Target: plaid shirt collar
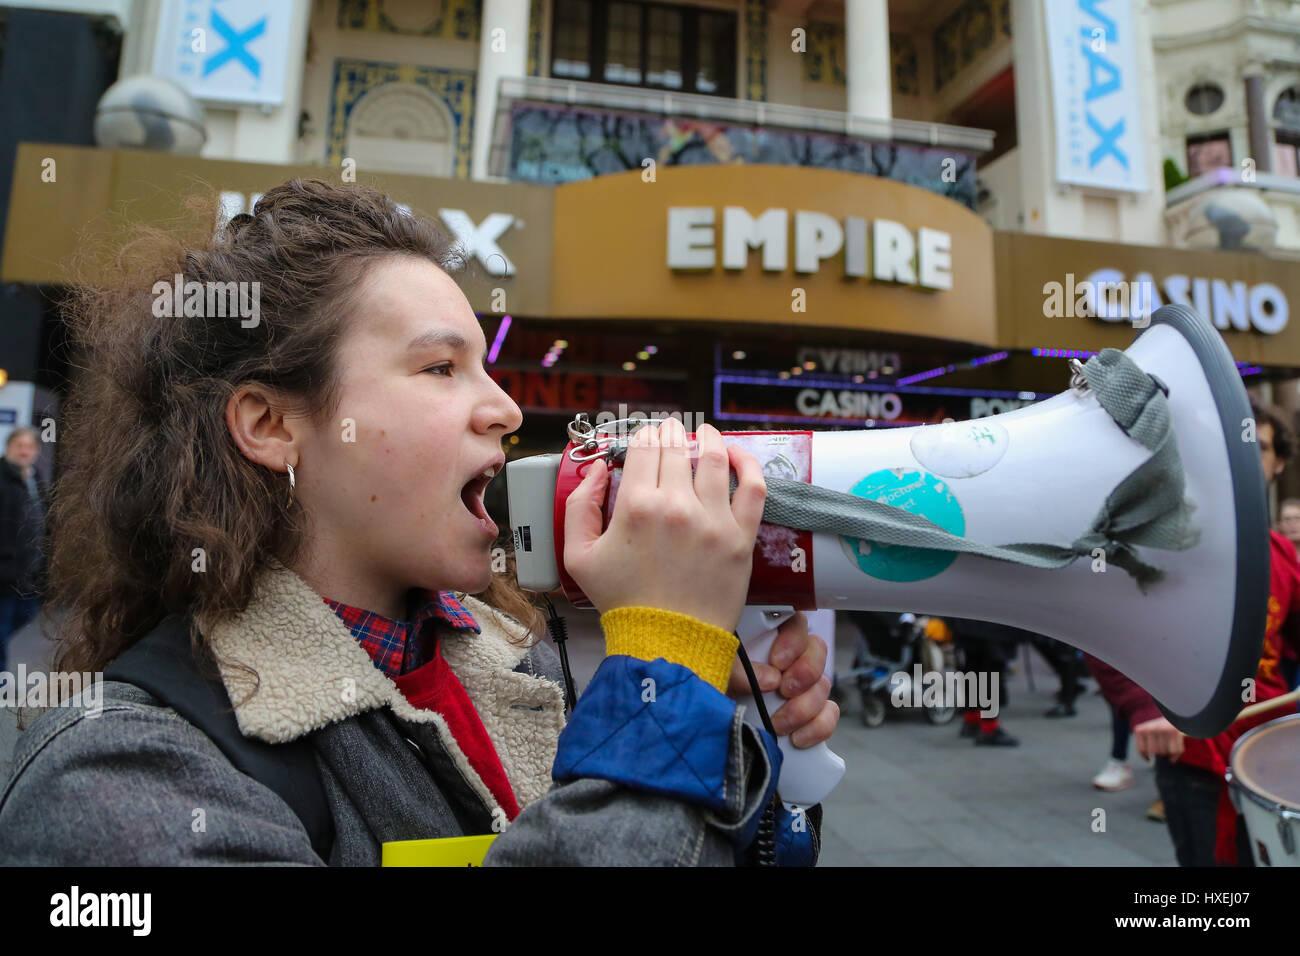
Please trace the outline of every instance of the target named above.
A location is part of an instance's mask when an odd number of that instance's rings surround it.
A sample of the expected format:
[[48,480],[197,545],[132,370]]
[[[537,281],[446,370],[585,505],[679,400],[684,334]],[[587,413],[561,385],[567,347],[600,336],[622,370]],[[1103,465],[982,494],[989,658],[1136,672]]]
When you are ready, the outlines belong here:
[[436,638],[433,633],[436,622],[440,621],[456,629],[469,629],[480,633],[480,628],[468,610],[449,592],[421,590],[411,593],[409,607],[417,608],[413,622],[398,621],[326,598],[326,602],[349,628],[353,635],[370,655],[376,666],[391,678],[408,673],[432,659],[436,648]]

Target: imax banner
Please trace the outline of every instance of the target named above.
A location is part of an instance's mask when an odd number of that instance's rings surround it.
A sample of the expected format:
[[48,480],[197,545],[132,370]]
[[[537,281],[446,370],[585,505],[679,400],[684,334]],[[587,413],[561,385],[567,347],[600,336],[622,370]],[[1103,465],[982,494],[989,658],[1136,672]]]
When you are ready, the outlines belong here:
[[1147,188],[1131,0],[1044,0],[1056,133],[1057,178],[1060,182],[1121,190],[1139,191]]
[[293,0],[168,0],[161,6],[153,71],[178,82],[200,101],[235,104],[279,105],[283,103],[293,10]]

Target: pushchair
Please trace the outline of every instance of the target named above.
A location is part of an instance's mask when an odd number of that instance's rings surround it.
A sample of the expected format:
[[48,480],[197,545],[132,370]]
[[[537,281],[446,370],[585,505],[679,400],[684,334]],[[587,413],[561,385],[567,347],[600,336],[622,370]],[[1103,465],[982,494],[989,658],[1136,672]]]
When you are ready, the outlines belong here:
[[[915,615],[856,611],[847,613],[858,631],[852,670],[836,676],[836,682],[843,680],[855,682],[862,701],[861,720],[866,727],[880,727],[890,709],[901,709],[893,703],[896,699],[908,702],[913,701],[914,666],[919,663],[922,675],[934,671],[943,674],[958,670],[958,657],[951,631],[941,619]],[[924,705],[920,708],[930,724],[947,724],[956,715],[956,706]]]

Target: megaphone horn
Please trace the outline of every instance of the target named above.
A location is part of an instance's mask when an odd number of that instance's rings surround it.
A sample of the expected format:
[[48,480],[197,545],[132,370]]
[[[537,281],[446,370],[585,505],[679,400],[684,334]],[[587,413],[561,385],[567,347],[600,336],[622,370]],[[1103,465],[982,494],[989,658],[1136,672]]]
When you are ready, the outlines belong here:
[[[769,505],[756,543],[748,604],[759,606],[904,611],[998,622],[1056,638],[1106,661],[1148,690],[1177,729],[1204,738],[1225,730],[1241,707],[1243,686],[1256,672],[1263,638],[1269,589],[1268,508],[1250,404],[1235,364],[1219,333],[1187,306],[1161,307],[1127,351],[1107,350],[1075,369],[1071,387],[1052,399],[990,418],[908,428],[850,431],[732,432],[723,437],[755,454],[769,480]],[[508,495],[520,586],[545,592],[560,586],[576,606],[588,603],[563,566],[564,506],[593,455],[616,453],[620,439],[579,430],[564,453],[516,460],[507,465]],[[611,474],[607,521],[617,494],[618,467]]]

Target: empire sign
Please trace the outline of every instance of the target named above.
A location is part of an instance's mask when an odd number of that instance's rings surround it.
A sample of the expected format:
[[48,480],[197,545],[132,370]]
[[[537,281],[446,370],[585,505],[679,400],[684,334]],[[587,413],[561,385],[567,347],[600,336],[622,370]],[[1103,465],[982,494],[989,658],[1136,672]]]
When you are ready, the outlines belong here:
[[720,250],[723,269],[741,271],[748,265],[750,250],[760,251],[763,272],[784,272],[792,266],[794,273],[808,275],[818,272],[822,263],[843,253],[843,275],[849,278],[864,278],[934,290],[952,289],[952,238],[948,232],[922,227],[914,232],[897,221],[850,216],[839,219],[822,212],[798,210],[791,215],[785,208],[769,208],[757,216],[740,206],[723,206],[720,225],[714,207],[668,207],[667,222],[667,266],[675,270],[710,270],[716,267]]

